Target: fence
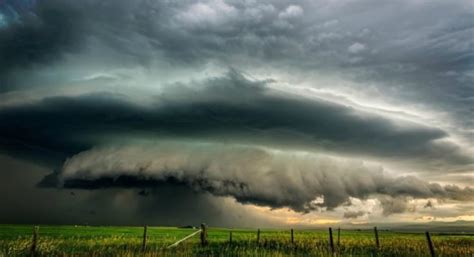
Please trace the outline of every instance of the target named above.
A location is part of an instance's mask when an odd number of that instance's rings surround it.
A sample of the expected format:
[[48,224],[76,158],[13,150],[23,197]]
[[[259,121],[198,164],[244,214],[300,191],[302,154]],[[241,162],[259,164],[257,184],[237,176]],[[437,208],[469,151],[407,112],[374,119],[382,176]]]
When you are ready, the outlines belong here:
[[[168,246],[168,248],[178,247],[180,243],[181,243],[189,239],[198,234],[200,235],[200,246],[205,247],[209,244],[208,235],[208,229],[205,224],[201,224],[200,229],[190,234],[183,238]],[[328,229],[328,244],[329,248],[328,251],[333,255],[337,255],[337,249],[339,248],[340,244],[341,228],[337,228],[337,248],[334,243],[333,230],[330,226]],[[32,234],[32,240],[30,248],[30,257],[36,256],[38,237],[39,226],[34,226]],[[434,245],[431,239],[431,234],[427,231],[425,233],[427,245],[427,249],[431,257],[435,257],[436,253]],[[377,252],[381,247],[381,243],[377,227],[373,227],[374,237],[374,246]],[[145,224],[143,232],[143,237],[141,249],[144,253],[146,251],[147,239],[148,236],[147,233],[148,228]],[[289,235],[289,240],[291,244],[295,244],[295,236],[294,238],[295,230],[290,228]],[[256,241],[257,245],[260,245],[261,231],[262,230],[258,229],[256,231]],[[232,245],[233,235],[233,231],[229,229],[229,238],[228,242]],[[375,255],[377,254],[375,251]]]

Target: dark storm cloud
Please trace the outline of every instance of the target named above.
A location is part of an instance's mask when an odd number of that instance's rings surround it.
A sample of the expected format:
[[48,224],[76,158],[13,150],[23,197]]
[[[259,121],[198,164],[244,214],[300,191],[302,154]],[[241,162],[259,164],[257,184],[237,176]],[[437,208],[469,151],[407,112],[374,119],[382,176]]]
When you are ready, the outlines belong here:
[[205,222],[212,226],[244,227],[249,226],[272,226],[279,225],[242,208],[229,199],[217,198],[207,193],[201,194],[186,186],[173,184],[162,184],[158,187],[147,189],[149,193],[146,198],[138,195],[142,187],[135,189],[110,188],[99,191],[77,190],[59,190],[55,188],[39,188],[32,186],[50,171],[38,165],[29,164],[7,157],[0,155],[2,166],[0,177],[2,184],[0,188],[0,205],[5,207],[0,213],[0,223],[5,224],[19,223],[30,224],[62,224],[95,225],[158,225],[163,226],[196,225]]
[[[331,209],[350,202],[350,198],[366,199],[370,197],[380,197],[386,214],[401,212],[401,204],[407,197],[416,198],[435,198],[462,201],[474,201],[474,190],[468,187],[462,188],[455,186],[442,186],[436,183],[428,183],[416,177],[411,176],[395,177],[384,174],[379,168],[366,165],[362,163],[315,155],[271,151],[252,147],[218,144],[161,142],[157,144],[135,144],[118,147],[95,148],[76,155],[66,161],[62,169],[45,180],[41,185],[88,189],[144,187],[154,188],[164,184],[184,185],[194,189],[198,192],[207,192],[217,196],[230,196],[241,202],[277,208],[288,207],[296,211],[305,212],[323,207]],[[322,202],[317,201],[318,197],[322,197]]]
[[306,98],[282,93],[268,88],[265,81],[251,81],[233,70],[225,77],[210,79],[193,88],[183,85],[175,85],[156,98],[155,103],[150,106],[137,105],[129,101],[127,97],[121,95],[103,94],[86,95],[75,97],[50,97],[35,103],[4,108],[0,112],[0,121],[4,124],[0,129],[0,136],[4,150],[27,154],[35,152],[52,157],[56,155],[63,158],[105,142],[107,137],[121,135],[204,138],[250,142],[271,145],[318,149],[361,155],[368,154],[386,158],[424,160],[429,167],[431,161],[437,164],[470,164],[474,161],[456,145],[434,141],[448,136],[445,132],[439,129],[403,120],[393,119],[315,98]]
[[[0,97],[7,100],[0,109],[0,152],[57,167],[68,158],[76,159],[105,145],[128,144],[135,139],[165,138],[262,145],[279,149],[320,151],[378,161],[407,164],[405,171],[428,171],[445,181],[442,174],[458,171],[471,171],[473,166],[472,147],[472,108],[474,104],[473,75],[473,10],[471,1],[400,1],[395,3],[373,0],[351,1],[203,1],[93,0],[75,1],[43,0],[25,8],[11,1],[1,1],[13,6],[15,18],[1,24],[4,11],[0,5]],[[388,178],[366,191],[346,185],[338,187],[343,191],[309,191],[286,185],[287,193],[297,192],[295,199],[280,199],[273,191],[266,195],[245,194],[247,179],[217,179],[217,187],[210,178],[180,177],[174,173],[165,178],[144,178],[136,174],[136,167],[126,167],[119,173],[86,179],[65,179],[65,186],[78,188],[160,186],[168,185],[188,196],[197,190],[214,199],[210,194],[231,196],[242,202],[273,206],[286,206],[303,211],[312,197],[324,194],[327,208],[338,206],[349,197],[366,197],[377,193],[386,215],[408,211],[406,197],[424,198],[430,197],[472,202],[472,190],[440,185],[406,177]],[[214,79],[202,70],[210,63],[222,67],[233,67],[260,78],[277,74],[290,92],[301,81],[306,86],[350,96],[368,106],[387,105],[387,112],[376,113],[316,98],[304,97],[269,89],[271,81],[250,80],[235,72]],[[390,107],[410,113],[429,113],[431,117],[412,116],[410,121],[390,117]],[[141,100],[151,87],[159,87],[159,94],[148,104],[140,104]],[[166,76],[176,71],[183,82],[167,86]],[[65,169],[60,169],[42,182],[55,182]],[[334,78],[335,83],[321,83],[318,74]],[[274,178],[287,183],[290,176],[283,172]],[[189,71],[204,75],[203,81],[196,82]],[[130,87],[124,92],[118,90],[119,86]],[[138,166],[147,171],[147,162]],[[346,175],[357,182],[356,174]],[[147,202],[151,195],[138,198]],[[354,82],[348,86],[338,80]],[[105,172],[107,168],[102,167],[95,172]],[[77,168],[80,175],[88,170]],[[99,217],[102,211],[91,210]],[[94,92],[77,96],[79,92]],[[30,96],[40,100],[29,101]],[[124,220],[131,215],[123,213]],[[469,178],[463,181],[469,186]]]
[[[467,1],[454,1],[454,5],[439,2],[428,5],[416,4],[406,1],[397,4],[372,0],[359,2],[332,3],[325,1],[299,1],[289,3],[285,1],[252,1],[242,2],[214,0],[210,1],[184,1],[174,2],[152,1],[102,1],[90,0],[82,2],[45,0],[38,3],[35,17],[64,21],[48,25],[62,34],[67,32],[82,39],[93,38],[125,55],[136,56],[134,60],[138,65],[149,63],[159,51],[171,61],[183,65],[191,61],[201,64],[211,59],[223,60],[229,64],[237,65],[240,59],[274,61],[296,65],[298,69],[313,68],[325,68],[329,71],[336,66],[350,68],[355,66],[372,68],[376,65],[385,68],[400,66],[400,70],[413,64],[424,70],[443,71],[449,68],[459,71],[471,68],[469,47],[472,43],[470,36],[473,24],[470,11],[465,8]],[[67,40],[47,47],[40,45],[47,50],[61,51],[71,43]],[[42,13],[42,9],[55,9],[63,16],[57,17],[48,12]],[[403,9],[407,13],[392,13],[394,5]],[[412,35],[413,23],[421,28],[416,35]],[[433,17],[433,13],[457,14],[456,17],[441,15]],[[400,16],[404,16],[409,22],[400,24]],[[34,26],[36,22],[31,24],[25,21],[22,26]],[[49,34],[38,31],[35,35]],[[351,48],[354,44],[362,47]],[[433,27],[433,21],[439,21]]]
[[[22,76],[14,72],[15,70],[32,68],[36,65],[46,65],[58,60],[63,53],[76,50],[84,38],[81,34],[82,26],[82,15],[79,9],[70,1],[44,0],[46,1],[38,1],[38,4],[26,9],[21,7],[21,4],[15,5],[6,0],[6,3],[2,3],[3,8],[8,9],[13,11],[18,10],[18,18],[5,26],[0,27],[0,92],[8,91],[14,89],[16,76]],[[4,13],[0,9],[0,14]]]
[[[2,69],[44,63],[59,62],[61,55],[74,49],[79,51],[77,57],[81,57],[81,53],[95,49],[101,56],[92,62],[106,62],[105,68],[146,66],[153,69],[153,62],[160,61],[171,65],[171,69],[190,66],[199,67],[211,61],[224,65],[238,67],[258,67],[279,68],[302,76],[315,70],[361,82],[359,90],[365,93],[368,82],[380,92],[387,92],[381,96],[396,105],[421,106],[426,109],[442,113],[448,111],[454,127],[462,127],[456,131],[466,138],[473,135],[466,128],[472,127],[472,119],[463,118],[471,113],[473,91],[472,62],[472,33],[474,26],[470,1],[437,1],[430,3],[414,3],[410,1],[395,3],[367,0],[354,2],[310,1],[287,2],[283,1],[223,1],[219,0],[166,2],[158,1],[59,1],[39,1],[33,15],[28,12],[20,17],[20,23],[5,27],[1,34],[7,44],[2,44]],[[31,74],[25,83],[24,75],[4,76],[3,90],[14,90],[15,84],[30,85],[38,81],[42,75]],[[77,70],[86,65],[81,58],[77,58]],[[335,88],[332,84],[323,88]],[[401,12],[392,12],[395,7]],[[57,80],[65,79],[59,75]]]

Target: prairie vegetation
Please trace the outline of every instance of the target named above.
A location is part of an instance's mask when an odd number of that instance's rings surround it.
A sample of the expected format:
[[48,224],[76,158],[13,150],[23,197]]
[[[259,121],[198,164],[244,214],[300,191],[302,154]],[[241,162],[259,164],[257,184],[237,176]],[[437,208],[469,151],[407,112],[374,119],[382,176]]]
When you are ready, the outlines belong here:
[[[201,247],[199,234],[170,249],[168,246],[192,233],[195,229],[190,229],[166,227],[148,227],[145,251],[143,253],[143,227],[105,227],[83,226],[39,226],[35,252],[37,256],[263,256],[273,257],[286,256],[333,256],[330,249],[327,230],[294,230],[294,240],[292,244],[289,230],[261,230],[257,243],[257,230],[245,229],[232,229],[232,242],[229,242],[230,229],[208,228],[208,235],[209,245]],[[373,230],[341,230],[340,239],[337,238],[337,229],[333,231],[335,256],[431,256],[424,233],[400,233],[388,231],[378,231],[380,244],[377,249]],[[0,225],[0,256],[30,256],[32,241],[32,226],[26,225]],[[474,252],[474,234],[442,234],[432,233],[432,239],[437,256],[472,256]]]

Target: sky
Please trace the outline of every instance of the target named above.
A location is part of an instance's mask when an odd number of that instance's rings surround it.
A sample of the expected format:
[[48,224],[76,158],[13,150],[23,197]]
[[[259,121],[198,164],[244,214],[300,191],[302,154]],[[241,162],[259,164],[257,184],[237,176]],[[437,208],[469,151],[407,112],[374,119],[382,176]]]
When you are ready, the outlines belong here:
[[0,0],[0,206],[0,223],[24,223],[128,225],[150,224],[167,225],[207,224],[227,227],[325,226],[329,224],[376,224],[424,223],[432,221],[474,221],[474,4],[468,0],[441,1],[409,0],[388,1],[370,0],[303,0],[299,1],[213,0],[203,1],[113,0]]

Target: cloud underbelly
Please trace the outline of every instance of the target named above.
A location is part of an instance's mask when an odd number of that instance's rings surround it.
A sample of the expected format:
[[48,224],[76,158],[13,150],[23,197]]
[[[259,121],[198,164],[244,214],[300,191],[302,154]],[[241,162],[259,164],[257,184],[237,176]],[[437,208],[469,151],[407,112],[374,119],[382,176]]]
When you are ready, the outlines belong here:
[[[96,148],[78,154],[67,160],[61,170],[53,175],[58,186],[69,188],[97,189],[111,187],[158,187],[163,184],[178,184],[185,185],[199,192],[206,192],[216,196],[230,196],[242,203],[248,203],[275,208],[288,207],[294,210],[304,212],[322,208],[331,209],[349,202],[350,198],[365,199],[369,197],[382,197],[442,198],[458,200],[473,200],[474,192],[469,188],[462,189],[455,186],[444,187],[438,184],[425,182],[415,177],[393,177],[385,173],[382,168],[355,161],[315,154],[299,152],[279,151],[263,148],[240,145],[230,145],[210,143],[195,143],[163,142],[155,145],[145,144],[126,145]],[[48,184],[46,178],[42,184]]]

